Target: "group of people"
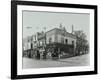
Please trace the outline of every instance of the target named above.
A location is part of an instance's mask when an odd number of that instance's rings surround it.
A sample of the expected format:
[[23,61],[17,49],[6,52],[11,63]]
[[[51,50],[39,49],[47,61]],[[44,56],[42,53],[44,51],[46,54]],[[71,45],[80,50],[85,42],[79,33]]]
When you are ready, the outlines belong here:
[[[40,59],[41,55],[40,51],[37,49],[35,52],[35,57],[36,59]],[[43,51],[42,54],[43,59],[46,59],[46,55],[47,55],[46,51]]]
[[42,59],[47,59],[47,56],[51,57],[52,59],[56,58],[56,60],[59,56],[59,54],[57,50],[55,49],[52,51],[46,51],[46,50],[41,52],[41,50],[40,52],[38,48],[35,52],[35,57],[36,59],[40,59],[42,56]]
[[33,50],[24,51],[23,56],[26,56],[30,58],[41,59],[56,59],[54,58],[58,59],[62,53],[62,51],[61,51],[56,48],[50,48],[46,50],[47,49],[42,50],[39,48],[37,48]]

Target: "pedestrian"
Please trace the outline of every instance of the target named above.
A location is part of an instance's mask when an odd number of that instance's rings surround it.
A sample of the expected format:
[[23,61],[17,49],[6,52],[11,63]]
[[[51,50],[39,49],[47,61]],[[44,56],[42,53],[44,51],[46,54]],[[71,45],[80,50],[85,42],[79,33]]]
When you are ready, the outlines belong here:
[[46,51],[46,47],[45,50],[43,53],[43,59],[46,59],[47,52]]
[[40,59],[40,54],[38,48],[36,54],[37,52],[37,59]]

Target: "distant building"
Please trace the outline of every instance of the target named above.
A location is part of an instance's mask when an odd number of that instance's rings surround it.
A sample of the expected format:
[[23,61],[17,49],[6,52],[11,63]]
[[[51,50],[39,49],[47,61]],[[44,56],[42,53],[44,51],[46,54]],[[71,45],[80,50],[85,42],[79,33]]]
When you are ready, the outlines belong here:
[[38,44],[37,34],[35,34],[30,37],[32,38],[31,41],[32,45],[32,49],[33,49],[37,48]]
[[46,42],[45,44],[46,38],[46,36],[44,32],[40,32],[42,33],[37,33],[38,35],[37,34],[38,43],[38,47],[40,47],[45,46]]
[[31,36],[28,37],[23,39],[23,46],[24,50],[28,50],[31,49]]
[[22,44],[23,48],[23,56],[24,56],[28,55],[26,56],[31,57],[32,50],[33,46],[32,41],[32,36],[28,36],[28,37],[23,39],[23,46]]

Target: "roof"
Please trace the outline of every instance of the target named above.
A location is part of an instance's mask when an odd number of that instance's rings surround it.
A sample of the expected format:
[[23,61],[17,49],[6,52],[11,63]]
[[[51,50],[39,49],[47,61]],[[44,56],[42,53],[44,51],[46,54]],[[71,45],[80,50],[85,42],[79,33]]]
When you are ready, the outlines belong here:
[[55,29],[52,29],[46,32],[47,33],[51,31],[56,30],[57,33],[59,34],[59,33],[66,36],[71,37],[76,39],[76,35],[73,34],[63,30],[58,28],[53,28]]

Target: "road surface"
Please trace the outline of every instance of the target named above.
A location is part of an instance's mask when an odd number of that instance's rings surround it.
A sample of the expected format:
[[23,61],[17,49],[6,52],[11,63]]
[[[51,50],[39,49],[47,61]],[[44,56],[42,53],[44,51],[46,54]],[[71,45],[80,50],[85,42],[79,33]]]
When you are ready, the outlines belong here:
[[52,60],[53,59],[44,60],[42,59],[38,60],[30,58],[23,57],[23,68],[42,68],[55,67],[61,67],[74,66],[85,66],[89,65],[89,54],[84,54],[86,55],[77,56],[69,58],[64,59]]

